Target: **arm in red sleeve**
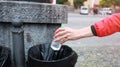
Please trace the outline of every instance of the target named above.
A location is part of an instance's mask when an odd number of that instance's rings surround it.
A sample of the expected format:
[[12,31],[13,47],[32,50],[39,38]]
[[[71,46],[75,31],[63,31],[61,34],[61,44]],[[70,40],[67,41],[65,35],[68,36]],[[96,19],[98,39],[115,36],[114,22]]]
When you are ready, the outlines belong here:
[[115,14],[110,17],[108,17],[100,21],[95,23],[94,26],[96,33],[96,35],[100,37],[110,35],[116,32],[120,32],[120,13],[116,13],[118,14]]

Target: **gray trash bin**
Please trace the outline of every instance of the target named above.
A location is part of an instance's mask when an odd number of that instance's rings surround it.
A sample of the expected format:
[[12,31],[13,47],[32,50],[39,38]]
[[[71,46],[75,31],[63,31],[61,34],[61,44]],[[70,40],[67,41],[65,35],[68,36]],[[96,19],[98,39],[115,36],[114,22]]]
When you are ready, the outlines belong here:
[[42,45],[37,45],[30,48],[28,52],[28,67],[74,67],[76,63],[78,55],[77,55],[75,51],[74,51],[69,47],[65,45],[62,45],[61,49],[58,51],[54,51],[50,48],[43,46],[48,44],[40,44]]

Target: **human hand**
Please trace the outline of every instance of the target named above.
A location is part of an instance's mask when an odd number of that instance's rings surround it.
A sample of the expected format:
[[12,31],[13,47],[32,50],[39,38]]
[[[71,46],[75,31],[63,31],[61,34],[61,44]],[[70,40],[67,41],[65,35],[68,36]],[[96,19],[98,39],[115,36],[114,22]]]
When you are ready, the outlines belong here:
[[53,40],[62,44],[66,42],[67,41],[71,40],[75,40],[79,39],[80,35],[80,30],[73,29],[69,28],[65,27],[67,28],[60,28],[55,31],[55,37],[54,35],[55,40]]
[[75,40],[82,38],[93,36],[93,34],[90,27],[86,27],[81,29],[73,29],[69,28],[65,27],[67,28],[59,28],[55,31],[54,40],[56,42],[58,42],[62,44],[66,42],[66,41]]

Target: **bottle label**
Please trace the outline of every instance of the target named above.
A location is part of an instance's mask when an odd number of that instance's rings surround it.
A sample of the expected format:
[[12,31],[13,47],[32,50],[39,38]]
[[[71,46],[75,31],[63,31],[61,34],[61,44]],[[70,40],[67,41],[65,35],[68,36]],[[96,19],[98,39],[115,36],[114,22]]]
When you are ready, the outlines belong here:
[[61,44],[57,42],[52,41],[51,46],[52,49],[55,50],[60,50],[61,46]]

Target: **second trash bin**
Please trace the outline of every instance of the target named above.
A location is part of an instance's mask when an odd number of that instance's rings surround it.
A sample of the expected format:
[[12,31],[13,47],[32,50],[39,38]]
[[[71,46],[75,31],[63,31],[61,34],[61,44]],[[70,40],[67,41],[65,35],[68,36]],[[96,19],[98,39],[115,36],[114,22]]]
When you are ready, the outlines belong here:
[[28,52],[28,67],[75,67],[76,61],[77,63],[77,58],[78,56],[75,51],[74,51],[69,47],[65,45],[62,45],[61,49],[58,51],[54,51],[48,46],[44,46],[49,44],[39,44],[41,45],[37,45],[30,48]]
[[0,46],[0,67],[10,67],[11,63],[10,54],[10,50],[8,48]]

